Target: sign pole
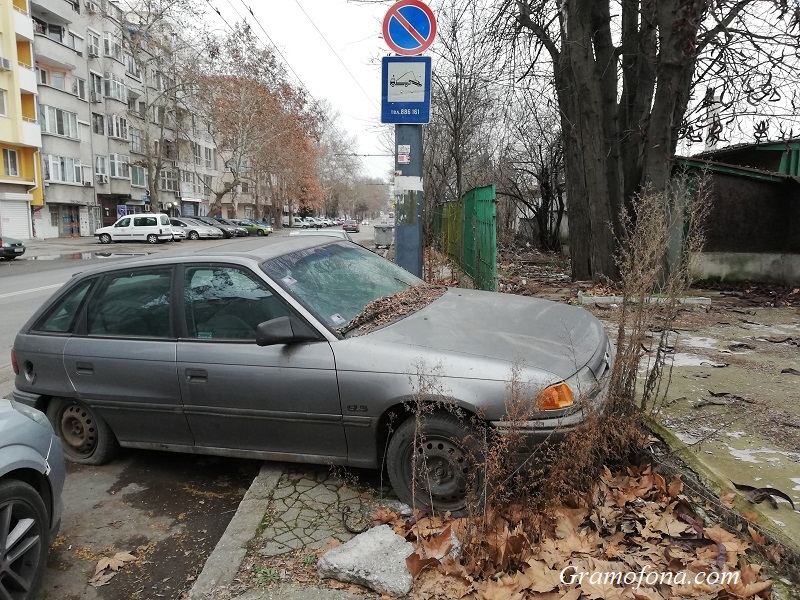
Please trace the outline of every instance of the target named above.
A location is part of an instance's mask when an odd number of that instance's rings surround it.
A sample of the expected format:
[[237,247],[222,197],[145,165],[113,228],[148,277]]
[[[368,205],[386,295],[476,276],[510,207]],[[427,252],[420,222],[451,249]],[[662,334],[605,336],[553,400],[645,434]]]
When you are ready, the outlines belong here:
[[424,213],[423,190],[423,126],[419,124],[396,124],[395,129],[395,144],[398,149],[409,150],[408,154],[396,152],[395,159],[395,263],[418,277],[423,277],[423,233]]
[[381,122],[395,124],[395,263],[419,277],[423,276],[423,138],[422,126],[430,121],[431,76],[432,58],[419,55],[427,50],[434,41],[437,27],[433,11],[421,0],[400,0],[389,8],[383,22],[383,38],[387,45],[400,56],[384,57],[382,61]]

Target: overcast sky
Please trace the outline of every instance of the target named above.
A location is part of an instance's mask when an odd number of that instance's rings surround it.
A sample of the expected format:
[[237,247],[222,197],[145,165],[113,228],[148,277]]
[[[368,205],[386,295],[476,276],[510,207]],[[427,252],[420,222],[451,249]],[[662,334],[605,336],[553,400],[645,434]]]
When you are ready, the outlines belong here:
[[[256,35],[265,41],[271,40],[290,67],[289,74],[295,81],[299,79],[315,99],[326,99],[341,114],[341,127],[358,137],[358,152],[362,154],[382,154],[387,151],[381,147],[379,136],[383,127],[380,123],[380,58],[391,53],[382,40],[381,26],[384,15],[393,2],[389,0],[375,4],[364,4],[342,0],[211,0],[211,5],[218,9],[231,25],[245,17]],[[392,157],[361,157],[365,175],[385,179],[394,166]],[[245,6],[252,8],[255,18],[251,17]],[[217,25],[226,27],[216,16]]]

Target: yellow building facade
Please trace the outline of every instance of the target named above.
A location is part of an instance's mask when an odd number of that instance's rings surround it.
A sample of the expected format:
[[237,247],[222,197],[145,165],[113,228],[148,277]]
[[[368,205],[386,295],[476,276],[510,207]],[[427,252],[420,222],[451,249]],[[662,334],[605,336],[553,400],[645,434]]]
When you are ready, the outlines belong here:
[[33,40],[34,36],[33,25],[27,0],[14,0],[0,3],[0,151],[2,155],[2,166],[0,170],[0,235],[25,239],[33,236],[31,209],[41,208],[44,204],[40,155],[41,139],[41,127],[37,120],[37,82],[34,67]]

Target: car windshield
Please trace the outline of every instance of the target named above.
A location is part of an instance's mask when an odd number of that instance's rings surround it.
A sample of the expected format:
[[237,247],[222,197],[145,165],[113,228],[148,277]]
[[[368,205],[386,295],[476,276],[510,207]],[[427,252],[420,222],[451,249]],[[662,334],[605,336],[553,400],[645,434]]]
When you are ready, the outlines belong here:
[[261,266],[266,273],[328,326],[341,330],[363,312],[367,305],[380,298],[393,295],[418,285],[424,285],[423,281],[403,269],[368,250],[346,241],[342,241],[293,252],[265,261]]

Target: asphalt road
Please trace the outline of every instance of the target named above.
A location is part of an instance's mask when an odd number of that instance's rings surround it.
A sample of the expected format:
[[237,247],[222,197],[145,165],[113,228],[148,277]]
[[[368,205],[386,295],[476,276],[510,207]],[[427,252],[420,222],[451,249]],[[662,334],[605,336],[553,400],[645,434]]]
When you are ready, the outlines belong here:
[[[55,600],[153,598],[179,598],[189,588],[235,512],[242,497],[261,465],[256,461],[128,450],[108,466],[92,467],[69,464],[63,499],[65,506],[60,535],[51,550],[41,598]],[[202,240],[153,246],[142,243],[101,245],[90,239],[32,243],[26,255],[13,261],[0,261],[0,394],[8,396],[13,388],[10,354],[16,332],[41,304],[75,273],[103,262],[128,259],[132,255],[154,253],[184,254],[205,251],[223,252],[278,242],[288,231],[282,231],[265,238],[245,238],[229,240]],[[127,563],[107,584],[97,588],[89,584],[99,560],[122,551],[132,553],[138,560]],[[362,227],[360,234],[350,234],[361,244],[370,247],[374,234],[371,226]]]

